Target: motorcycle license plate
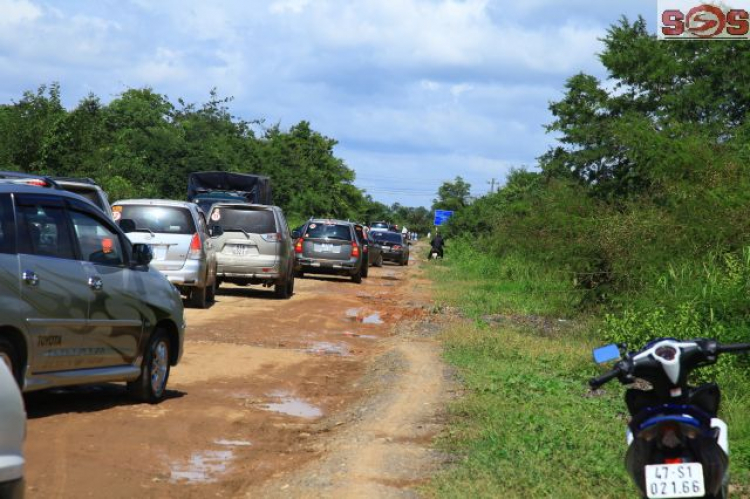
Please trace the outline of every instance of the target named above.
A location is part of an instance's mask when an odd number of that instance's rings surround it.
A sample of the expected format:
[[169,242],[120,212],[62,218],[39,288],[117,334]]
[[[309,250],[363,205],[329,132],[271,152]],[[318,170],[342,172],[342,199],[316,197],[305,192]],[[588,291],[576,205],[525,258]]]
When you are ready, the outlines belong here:
[[705,496],[705,489],[702,463],[681,463],[679,464],[669,464],[647,465],[645,469],[646,487],[647,497],[651,499],[686,498],[701,497]]

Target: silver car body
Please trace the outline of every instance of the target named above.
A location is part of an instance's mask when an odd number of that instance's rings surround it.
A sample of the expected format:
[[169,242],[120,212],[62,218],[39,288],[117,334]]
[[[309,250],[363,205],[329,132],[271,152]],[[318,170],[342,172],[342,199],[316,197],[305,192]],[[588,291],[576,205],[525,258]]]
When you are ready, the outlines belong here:
[[[140,376],[145,347],[156,329],[165,331],[170,341],[170,365],[176,365],[182,356],[185,324],[181,296],[160,272],[148,265],[135,265],[132,247],[127,237],[113,222],[84,198],[65,191],[0,185],[0,338],[11,343],[19,357],[19,382],[24,392],[52,387],[113,381],[134,381]],[[115,266],[82,249],[91,247],[91,236],[99,236],[103,232],[108,243],[99,242],[105,255],[115,247],[123,262]],[[72,243],[63,245],[64,238]]]
[[210,227],[218,226],[222,228],[223,233],[213,237],[217,260],[217,273],[221,281],[243,284],[278,284],[291,278],[293,273],[294,257],[293,244],[282,209],[275,206],[235,203],[219,203],[212,207],[208,222]]
[[[203,288],[214,284],[216,277],[216,255],[208,233],[204,216],[198,207],[193,203],[179,201],[148,199],[120,200],[113,204],[113,216],[132,242],[150,245],[155,253],[151,266],[163,273],[170,282],[187,294],[192,287]],[[186,216],[179,219],[179,224],[159,227],[135,226],[136,232],[122,226],[124,220],[128,219],[128,212],[132,207],[153,212],[161,210],[168,213],[178,210]],[[200,241],[200,251],[193,256],[189,253],[194,236]]]
[[24,485],[23,481],[25,461],[23,455],[23,448],[26,424],[26,416],[23,401],[15,379],[4,363],[0,361],[0,498],[19,499],[23,496]]

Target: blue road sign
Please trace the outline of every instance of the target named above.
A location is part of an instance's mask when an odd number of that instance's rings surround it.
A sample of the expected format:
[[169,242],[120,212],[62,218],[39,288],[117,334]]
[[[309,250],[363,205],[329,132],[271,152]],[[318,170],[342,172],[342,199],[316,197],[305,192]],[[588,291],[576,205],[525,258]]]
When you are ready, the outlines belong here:
[[434,225],[437,226],[441,226],[445,224],[454,213],[454,211],[442,210],[435,210]]

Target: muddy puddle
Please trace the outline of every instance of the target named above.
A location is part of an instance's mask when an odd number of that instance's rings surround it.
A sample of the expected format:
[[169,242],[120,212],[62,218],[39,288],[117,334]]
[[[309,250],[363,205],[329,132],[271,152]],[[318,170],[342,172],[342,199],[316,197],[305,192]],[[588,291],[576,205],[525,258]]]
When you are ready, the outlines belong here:
[[349,350],[349,345],[343,342],[333,343],[329,341],[314,341],[303,351],[317,355],[338,355],[342,357],[349,357],[351,354]]
[[231,462],[234,458],[234,453],[230,450],[207,450],[209,451],[194,452],[186,463],[171,463],[170,468],[171,473],[170,480],[171,483],[187,483],[191,484],[210,483],[214,483],[218,481],[221,475],[227,472]]
[[347,319],[353,321],[360,322],[364,324],[377,325],[383,324],[380,312],[372,312],[365,310],[361,308],[351,308],[346,311],[345,315]]
[[317,418],[323,415],[323,410],[298,398],[285,391],[271,392],[270,397],[279,400],[276,402],[265,404],[265,409],[270,411],[292,416],[310,419]]

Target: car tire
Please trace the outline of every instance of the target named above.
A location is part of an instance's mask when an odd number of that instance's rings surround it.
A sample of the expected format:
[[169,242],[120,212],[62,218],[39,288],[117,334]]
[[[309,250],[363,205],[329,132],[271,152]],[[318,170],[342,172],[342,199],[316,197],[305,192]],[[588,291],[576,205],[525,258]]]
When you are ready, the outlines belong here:
[[275,285],[274,289],[274,293],[277,299],[289,299],[293,295],[294,289],[294,277],[292,274],[285,282]]
[[215,302],[216,292],[216,280],[214,280],[214,281],[211,285],[207,287],[206,294],[206,299],[207,303],[213,303]]
[[382,254],[378,256],[378,258],[374,264],[375,267],[382,267],[383,265],[383,258]]
[[164,330],[156,329],[150,338],[144,354],[140,377],[132,382],[127,382],[127,388],[131,397],[139,401],[154,404],[163,400],[170,372],[170,342]]
[[351,279],[354,283],[359,284],[361,284],[362,280],[362,273],[361,269],[351,275]]
[[20,387],[22,378],[22,370],[21,361],[17,352],[16,349],[11,342],[6,339],[0,337],[0,362],[5,362]]
[[207,307],[207,286],[202,287],[193,287],[190,292],[190,295],[188,301],[189,306],[193,308],[204,309]]

